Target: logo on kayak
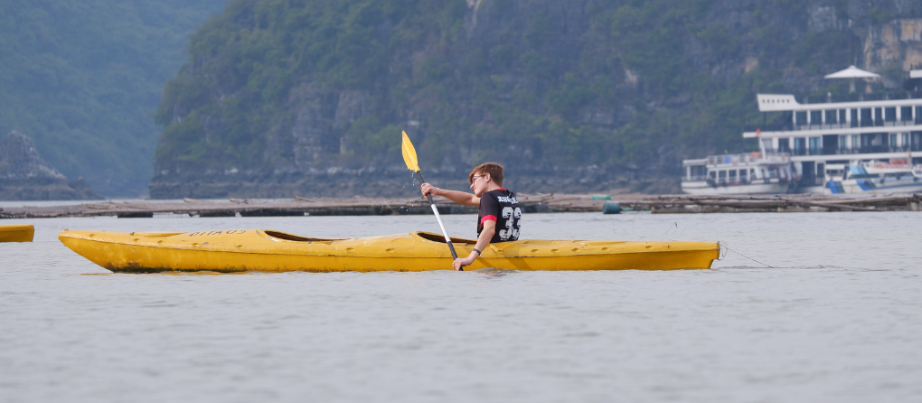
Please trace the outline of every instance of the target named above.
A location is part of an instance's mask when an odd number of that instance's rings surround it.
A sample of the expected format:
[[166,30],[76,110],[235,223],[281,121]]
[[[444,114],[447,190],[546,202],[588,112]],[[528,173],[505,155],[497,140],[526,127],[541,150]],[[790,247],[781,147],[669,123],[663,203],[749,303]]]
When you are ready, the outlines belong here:
[[247,230],[226,230],[222,231],[205,231],[189,233],[188,236],[192,237],[201,236],[221,235],[222,234],[229,235],[242,234],[247,232]]

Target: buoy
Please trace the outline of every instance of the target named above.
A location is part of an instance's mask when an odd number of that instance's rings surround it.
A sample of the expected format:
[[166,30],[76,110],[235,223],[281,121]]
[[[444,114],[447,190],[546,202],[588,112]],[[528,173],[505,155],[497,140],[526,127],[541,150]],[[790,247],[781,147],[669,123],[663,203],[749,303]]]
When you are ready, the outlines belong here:
[[605,203],[602,210],[603,214],[617,214],[621,213],[622,209],[620,205],[617,203]]

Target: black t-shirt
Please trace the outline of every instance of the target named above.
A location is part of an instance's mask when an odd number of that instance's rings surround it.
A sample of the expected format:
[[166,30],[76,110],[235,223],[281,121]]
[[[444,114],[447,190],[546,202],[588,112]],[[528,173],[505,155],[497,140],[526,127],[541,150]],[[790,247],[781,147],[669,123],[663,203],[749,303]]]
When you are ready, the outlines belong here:
[[492,220],[496,222],[495,232],[491,240],[491,243],[519,240],[522,212],[518,204],[515,193],[505,189],[501,188],[496,190],[485,192],[481,197],[478,220],[477,230],[478,238],[483,230],[483,222],[487,220]]

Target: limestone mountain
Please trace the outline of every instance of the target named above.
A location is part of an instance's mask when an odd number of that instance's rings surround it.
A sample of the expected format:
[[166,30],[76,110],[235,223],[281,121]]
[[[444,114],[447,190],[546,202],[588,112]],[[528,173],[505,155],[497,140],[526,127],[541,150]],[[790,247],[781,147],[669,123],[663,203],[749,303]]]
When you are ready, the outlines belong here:
[[186,60],[185,46],[191,33],[211,15],[219,12],[227,0],[95,0],[0,0],[0,134],[15,130],[30,136],[41,154],[65,175],[72,178],[83,177],[96,189],[109,196],[136,196],[145,194],[152,172],[152,159],[159,130],[150,117],[161,97],[163,86]]
[[81,179],[72,182],[46,161],[40,157],[31,139],[16,131],[13,131],[0,140],[0,200],[52,200],[97,199],[101,198]]
[[504,163],[522,191],[601,190],[626,188],[637,191],[677,191],[679,160],[727,150],[748,150],[754,146],[740,138],[744,126],[763,121],[754,101],[756,92],[778,92],[817,97],[848,91],[847,83],[824,81],[822,76],[853,64],[881,73],[885,79],[871,85],[870,91],[901,91],[908,67],[922,63],[922,2],[903,0],[452,0],[435,2],[419,0],[234,0],[190,38],[190,61],[167,85],[154,119],[164,128],[156,150],[152,197],[289,196],[299,194],[383,194],[407,191],[399,149],[399,130],[408,130],[420,153],[420,163],[436,176],[462,177],[471,166],[490,159]]

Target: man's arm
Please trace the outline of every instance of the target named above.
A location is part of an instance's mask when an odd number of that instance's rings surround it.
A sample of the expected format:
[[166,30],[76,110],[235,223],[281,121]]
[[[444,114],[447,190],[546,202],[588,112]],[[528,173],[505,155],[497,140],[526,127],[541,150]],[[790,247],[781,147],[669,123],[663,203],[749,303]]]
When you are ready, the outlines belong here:
[[428,193],[434,195],[442,196],[454,202],[465,205],[472,206],[479,206],[481,198],[469,193],[451,190],[446,190],[434,187],[427,183],[421,184],[421,191],[424,196]]
[[[495,233],[496,222],[492,220],[485,220],[483,223],[483,229],[475,245],[474,249],[482,251],[489,245]],[[455,270],[459,270],[464,266],[470,266],[480,254],[476,251],[472,251],[466,258],[459,258],[454,261],[452,265]]]

